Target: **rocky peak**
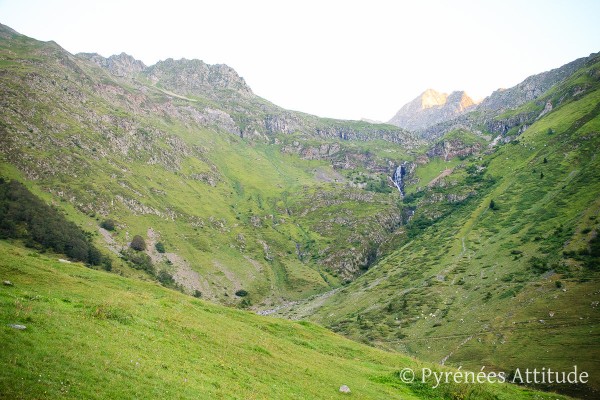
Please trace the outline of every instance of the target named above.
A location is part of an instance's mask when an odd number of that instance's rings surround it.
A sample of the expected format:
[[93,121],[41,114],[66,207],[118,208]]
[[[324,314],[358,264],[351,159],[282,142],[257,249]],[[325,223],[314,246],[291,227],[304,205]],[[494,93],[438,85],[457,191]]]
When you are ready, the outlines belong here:
[[160,61],[146,70],[148,77],[155,83],[159,83],[167,89],[179,94],[186,95],[198,95],[211,98],[226,91],[233,91],[237,96],[249,97],[253,96],[253,92],[242,77],[240,77],[234,69],[224,64],[209,65],[198,59],[190,60],[185,59],[175,60],[171,59]]
[[389,123],[409,130],[420,131],[438,123],[446,121],[455,117],[463,113],[476,104],[464,91],[456,91],[449,94],[438,92],[432,89],[428,89],[415,99],[403,106],[389,122]]
[[447,98],[447,105],[451,106],[455,108],[461,112],[477,104],[475,101],[463,91],[453,91]]
[[123,52],[118,55],[113,55],[108,58],[103,57],[96,53],[79,53],[78,56],[93,62],[99,66],[107,70],[112,74],[119,77],[126,77],[134,75],[146,69],[146,65],[141,61]]
[[440,93],[433,89],[428,89],[423,92],[420,96],[415,99],[418,104],[420,101],[420,109],[425,109],[433,107],[442,106],[446,103],[448,95],[445,93]]

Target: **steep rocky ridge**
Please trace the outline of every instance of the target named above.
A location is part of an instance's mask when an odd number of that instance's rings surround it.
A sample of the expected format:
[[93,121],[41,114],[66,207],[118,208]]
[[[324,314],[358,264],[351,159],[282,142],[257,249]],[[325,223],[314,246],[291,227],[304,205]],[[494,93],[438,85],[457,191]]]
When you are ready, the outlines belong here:
[[[483,100],[478,105],[468,112],[450,120],[440,122],[420,131],[418,135],[427,140],[433,140],[442,136],[447,133],[457,129],[465,129],[475,133],[516,136],[521,133],[537,119],[546,109],[546,112],[563,103],[577,98],[593,89],[588,80],[583,78],[580,82],[572,81],[565,85],[568,78],[584,68],[594,65],[600,57],[597,52],[587,57],[583,57],[555,69],[528,77],[524,81],[509,89],[499,89]],[[588,72],[592,78],[596,72]]]
[[269,136],[282,133],[287,134],[297,133],[311,137],[319,137],[344,140],[382,140],[400,144],[409,147],[415,147],[420,143],[413,135],[392,125],[367,123],[362,121],[345,121],[320,118],[307,114],[283,109],[254,94],[243,78],[239,76],[235,70],[225,64],[209,65],[200,60],[180,60],[166,59],[146,68],[143,63],[124,53],[106,58],[96,54],[80,53],[79,58],[91,61],[110,72],[113,76],[135,78],[133,84],[143,87],[148,84],[173,96],[177,96],[202,105],[212,110],[217,108],[227,122],[219,126],[229,132],[236,132],[240,137],[268,140]]
[[141,61],[125,53],[122,53],[118,55],[113,55],[107,58],[105,58],[96,53],[78,53],[77,56],[91,61],[95,63],[99,66],[108,70],[112,74],[119,77],[132,77],[146,69],[146,65]]
[[420,131],[438,123],[452,119],[474,107],[475,103],[464,91],[457,91],[453,92],[449,95],[445,93],[441,93],[432,89],[428,89],[410,102],[403,106],[388,123],[413,131]]

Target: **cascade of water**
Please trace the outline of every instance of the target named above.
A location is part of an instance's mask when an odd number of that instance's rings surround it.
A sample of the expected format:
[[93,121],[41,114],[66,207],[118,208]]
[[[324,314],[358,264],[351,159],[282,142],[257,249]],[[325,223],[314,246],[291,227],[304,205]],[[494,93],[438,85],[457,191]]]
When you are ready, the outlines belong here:
[[403,176],[405,175],[406,171],[404,167],[405,163],[403,163],[397,167],[392,177],[392,181],[399,191],[402,197],[404,197],[404,185]]

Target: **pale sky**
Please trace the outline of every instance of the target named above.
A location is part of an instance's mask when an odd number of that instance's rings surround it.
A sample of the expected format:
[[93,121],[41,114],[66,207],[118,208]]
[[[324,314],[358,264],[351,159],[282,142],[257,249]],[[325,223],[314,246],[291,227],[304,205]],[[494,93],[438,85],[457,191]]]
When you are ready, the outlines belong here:
[[231,0],[190,1],[174,0],[157,2],[141,1],[0,0],[0,22],[28,36],[42,40],[53,40],[70,52],[96,52],[104,56],[125,52],[149,65],[166,58],[197,58],[211,64],[224,63],[234,68],[257,94],[283,107],[332,118],[389,120],[401,106],[429,88],[441,91],[465,90],[475,98],[485,97],[497,88],[513,86],[532,74],[548,70],[600,50],[600,0],[396,1],[366,0],[362,1],[294,0],[265,1]]

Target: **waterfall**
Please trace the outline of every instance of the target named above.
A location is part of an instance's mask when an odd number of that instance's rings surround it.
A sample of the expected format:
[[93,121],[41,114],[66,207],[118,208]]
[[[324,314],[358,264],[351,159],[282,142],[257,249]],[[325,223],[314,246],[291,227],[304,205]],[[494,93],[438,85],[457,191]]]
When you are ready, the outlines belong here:
[[402,197],[404,197],[404,184],[403,177],[406,173],[406,169],[405,168],[406,162],[404,162],[401,164],[396,168],[394,173],[392,177],[392,181],[399,191]]

